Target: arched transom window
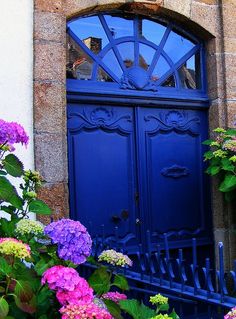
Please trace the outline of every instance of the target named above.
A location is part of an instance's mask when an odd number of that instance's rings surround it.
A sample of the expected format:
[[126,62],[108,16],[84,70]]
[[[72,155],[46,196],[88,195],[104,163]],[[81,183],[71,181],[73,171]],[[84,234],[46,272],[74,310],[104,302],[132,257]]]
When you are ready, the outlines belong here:
[[67,77],[79,80],[85,80],[98,83],[105,82],[110,85],[114,85],[120,89],[150,91],[157,91],[169,89],[185,92],[189,91],[200,92],[205,92],[204,77],[204,71],[203,46],[202,42],[180,29],[174,24],[138,16],[121,16],[110,14],[100,14],[98,15],[78,18],[68,22]]

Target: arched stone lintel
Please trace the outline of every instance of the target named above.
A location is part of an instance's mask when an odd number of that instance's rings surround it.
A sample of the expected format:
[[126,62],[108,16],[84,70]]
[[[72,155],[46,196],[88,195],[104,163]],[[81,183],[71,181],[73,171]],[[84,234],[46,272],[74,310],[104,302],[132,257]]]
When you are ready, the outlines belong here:
[[92,0],[88,1],[72,0],[67,0],[64,10],[67,20],[69,20],[73,18],[84,14],[95,13],[113,10],[119,10],[123,12],[135,13],[152,16],[159,15],[168,19],[170,19],[177,23],[181,24],[182,27],[187,29],[191,32],[200,35],[202,39],[206,40],[217,36],[217,5],[211,5],[192,0],[148,0],[150,1],[122,0],[117,1],[111,0]]

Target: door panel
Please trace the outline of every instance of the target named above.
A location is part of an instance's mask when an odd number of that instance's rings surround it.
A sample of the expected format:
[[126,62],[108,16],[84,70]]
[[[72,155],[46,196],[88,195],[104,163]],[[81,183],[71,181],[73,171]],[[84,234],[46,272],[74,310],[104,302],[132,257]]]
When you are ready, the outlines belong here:
[[140,108],[138,109],[139,129],[139,151],[140,179],[143,186],[142,192],[145,194],[143,198],[141,219],[144,220],[144,229],[149,229],[154,239],[156,235],[165,233],[185,236],[191,235],[205,237],[207,233],[208,214],[206,214],[204,180],[202,164],[202,141],[206,137],[200,133],[205,131],[206,119],[206,113],[199,111],[189,111]]
[[[70,201],[73,218],[77,219],[90,228],[91,235],[100,235],[103,231],[105,236],[114,235],[114,227],[119,226],[119,235],[124,236],[128,234],[132,234],[136,237],[136,232],[135,219],[137,218],[135,209],[134,196],[136,189],[135,173],[136,169],[135,167],[133,109],[124,107],[85,106],[75,105],[69,105],[68,110],[68,131],[70,186]],[[105,226],[101,230],[101,225]]]

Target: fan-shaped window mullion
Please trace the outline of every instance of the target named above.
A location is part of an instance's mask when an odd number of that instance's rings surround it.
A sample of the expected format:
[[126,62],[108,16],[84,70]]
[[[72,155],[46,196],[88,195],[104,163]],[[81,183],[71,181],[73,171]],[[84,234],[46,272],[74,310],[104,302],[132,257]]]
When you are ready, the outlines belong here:
[[139,29],[139,20],[137,16],[134,19],[134,66],[138,66],[139,64],[139,43],[138,39]]
[[112,35],[110,30],[104,17],[102,16],[104,15],[99,15],[99,18],[106,34],[110,42],[110,45],[121,67],[124,73],[126,68],[125,66],[121,56],[118,50]]
[[171,31],[172,27],[170,24],[169,26],[166,30],[162,39],[159,45],[156,50],[155,54],[153,58],[153,60],[148,70],[149,75],[151,75],[154,69],[156,64],[157,64],[159,58],[164,46]]
[[95,55],[80,39],[76,36],[72,30],[68,27],[68,33],[80,46],[84,51],[87,54],[92,58],[94,62],[95,62],[101,67],[102,67],[107,74],[115,81],[119,83],[120,81],[120,80],[105,64],[100,60],[99,56]]
[[178,61],[174,64],[172,65],[171,69],[164,74],[157,82],[157,85],[160,85],[171,75],[186,61],[196,53],[199,49],[199,45],[197,45],[187,53]]

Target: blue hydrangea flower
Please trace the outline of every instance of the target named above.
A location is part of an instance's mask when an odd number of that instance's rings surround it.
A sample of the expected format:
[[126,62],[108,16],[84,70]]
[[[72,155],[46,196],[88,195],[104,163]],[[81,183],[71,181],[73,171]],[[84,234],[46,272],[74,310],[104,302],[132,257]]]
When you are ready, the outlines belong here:
[[80,264],[84,263],[91,252],[92,241],[90,236],[85,227],[79,221],[75,221],[68,219],[62,219],[55,222],[50,223],[49,225],[45,227],[45,234],[51,238],[53,244],[58,244],[58,253],[59,257],[65,260],[69,260],[75,264]]

